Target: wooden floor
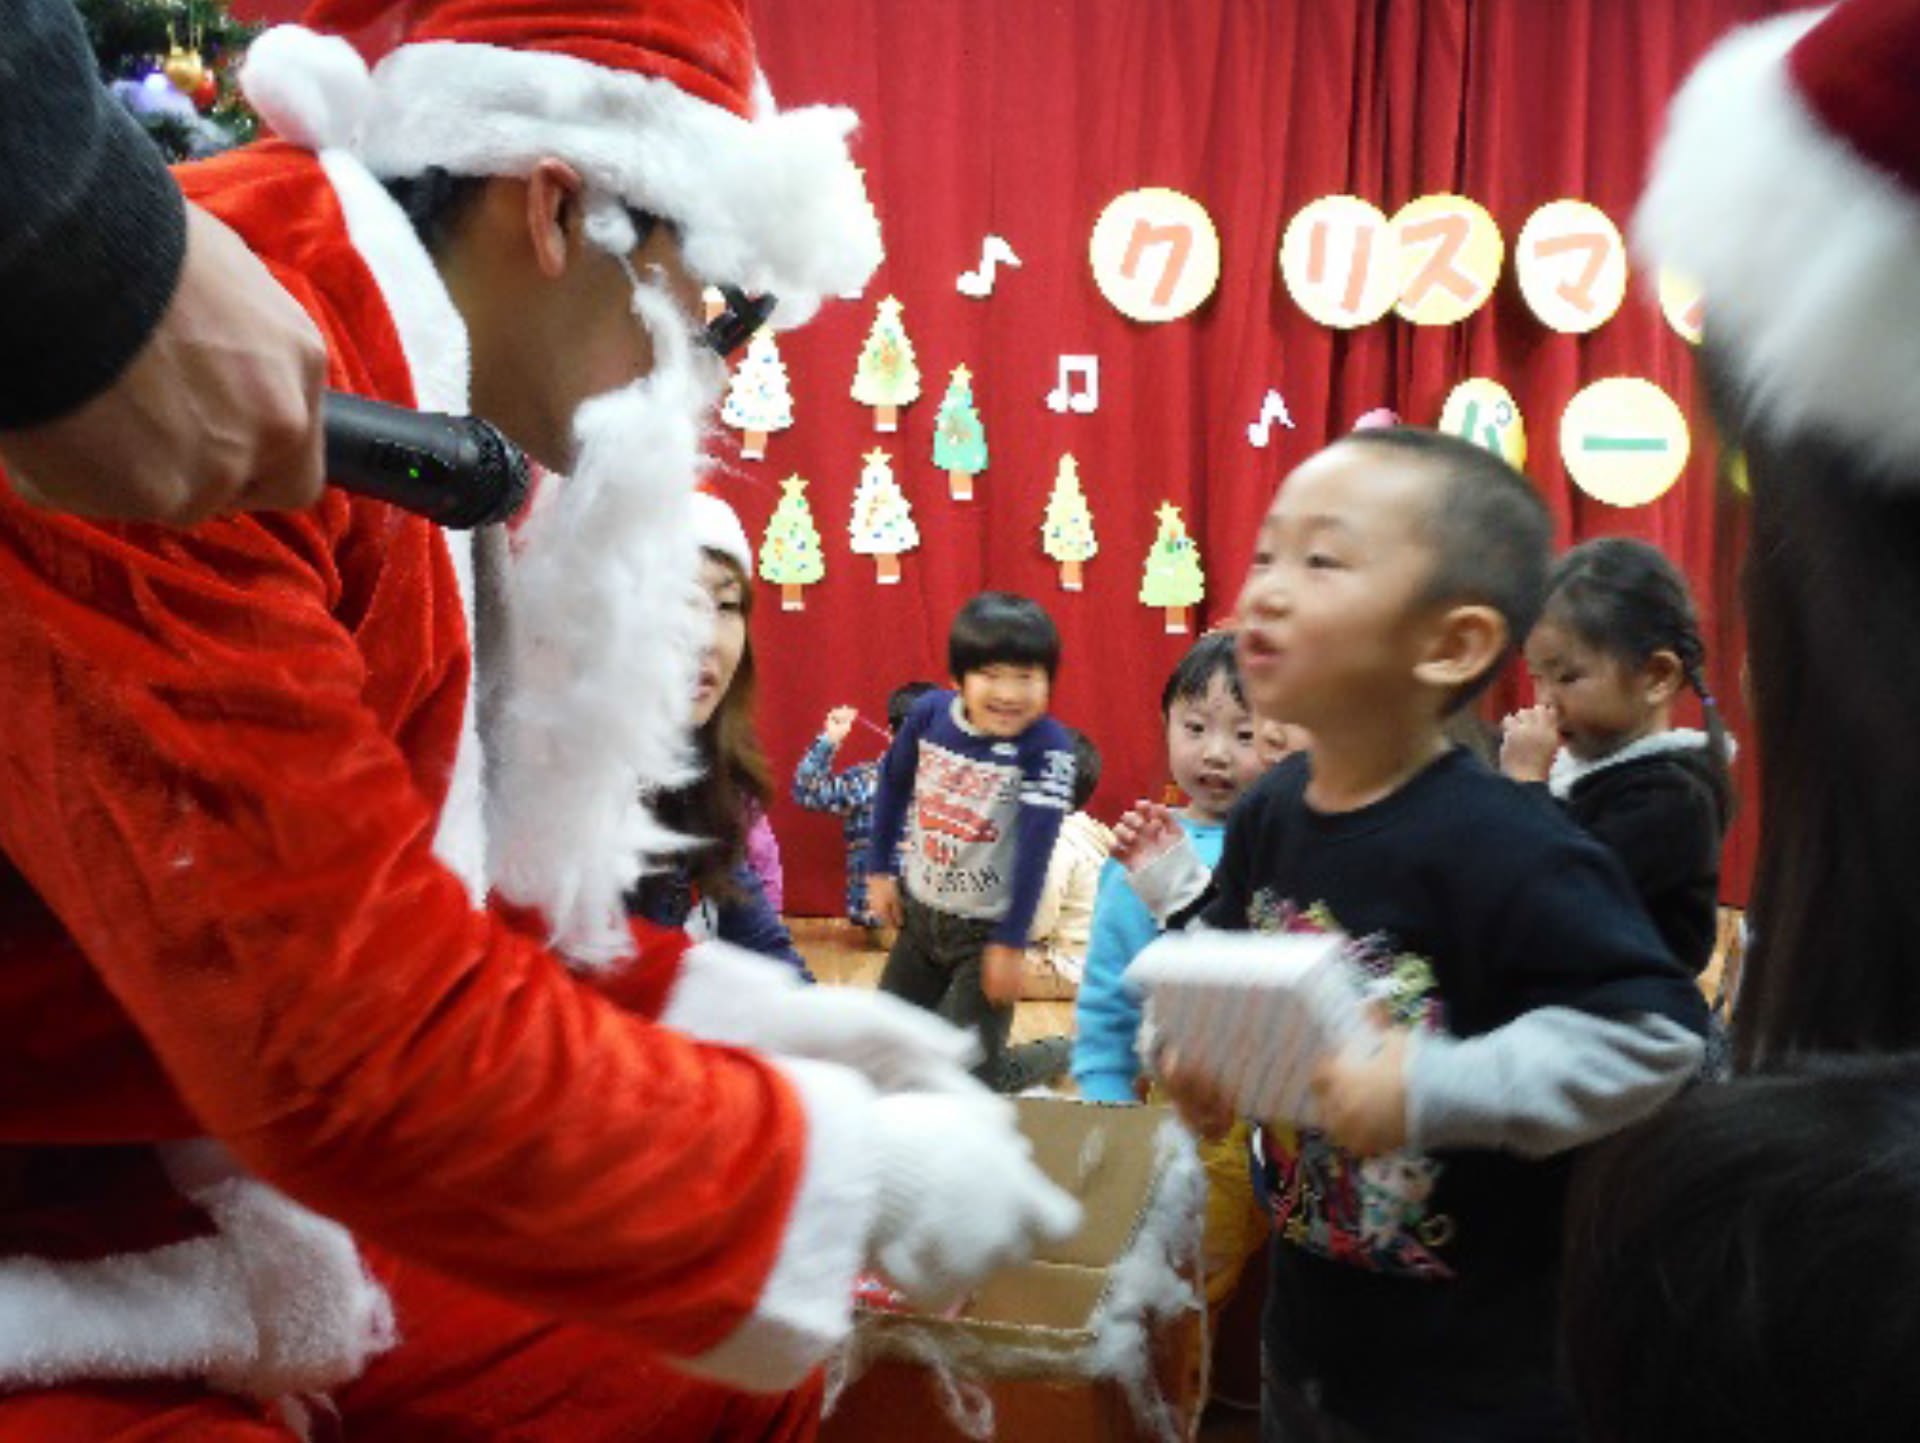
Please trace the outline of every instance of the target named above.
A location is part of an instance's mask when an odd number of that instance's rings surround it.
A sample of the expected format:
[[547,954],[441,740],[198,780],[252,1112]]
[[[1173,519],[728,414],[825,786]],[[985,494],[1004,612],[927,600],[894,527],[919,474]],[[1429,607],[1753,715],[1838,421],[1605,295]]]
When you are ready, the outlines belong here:
[[[839,919],[787,919],[796,944],[820,982],[838,985],[874,986],[886,959],[885,951],[868,945],[863,931]],[[1072,1032],[1074,1003],[1068,1002],[1023,1002],[1017,1006],[1011,1037],[1016,1042]]]
[[[795,942],[819,981],[832,985],[875,986],[887,954],[868,943],[864,933],[839,919],[788,919]],[[1017,1007],[1012,1036],[1017,1041],[1072,1032],[1074,1003],[1068,1002],[1023,1002]],[[1198,1443],[1258,1443],[1257,1419],[1252,1413],[1216,1406],[1208,1412],[1198,1436]]]

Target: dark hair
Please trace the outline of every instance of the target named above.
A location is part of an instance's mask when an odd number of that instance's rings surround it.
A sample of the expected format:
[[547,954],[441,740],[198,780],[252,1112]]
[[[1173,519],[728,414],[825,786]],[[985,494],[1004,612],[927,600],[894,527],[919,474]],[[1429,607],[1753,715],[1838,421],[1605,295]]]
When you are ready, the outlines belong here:
[[1569,1200],[1563,1285],[1563,1342],[1577,1410],[1591,1443],[1780,1443],[1800,1439],[1893,1440],[1920,1434],[1920,1054],[1865,1058],[1805,1058],[1792,1074],[1758,1075],[1695,1089],[1648,1121],[1593,1150],[1578,1167]]
[[1178,701],[1196,701],[1204,698],[1216,676],[1223,676],[1235,701],[1244,707],[1246,702],[1237,664],[1234,635],[1217,631],[1202,636],[1182,657],[1168,677],[1161,694],[1160,707],[1164,719],[1170,717],[1172,706]]
[[1632,668],[1642,667],[1662,650],[1677,657],[1685,681],[1701,699],[1707,730],[1710,773],[1722,827],[1731,818],[1733,797],[1726,726],[1705,678],[1706,651],[1695,606],[1683,575],[1657,547],[1632,538],[1610,537],[1587,541],[1564,554],[1550,572],[1544,615],[1567,628],[1587,646]]
[[918,700],[928,692],[939,689],[933,683],[922,681],[908,682],[890,693],[887,704],[887,720],[890,731],[897,733]]
[[958,681],[973,672],[994,664],[1038,666],[1053,679],[1059,666],[1061,643],[1055,624],[1039,604],[1025,597],[1005,592],[989,591],[977,594],[963,605],[954,620],[949,636],[948,661],[951,676]]
[[432,254],[439,255],[482,193],[487,182],[487,177],[452,174],[434,165],[413,176],[390,178],[384,181],[385,188],[404,212],[424,247]]
[[1536,623],[1544,597],[1552,542],[1552,521],[1546,506],[1529,480],[1495,453],[1452,435],[1419,427],[1393,426],[1364,429],[1342,438],[1336,445],[1386,448],[1427,461],[1442,480],[1426,521],[1436,560],[1426,593],[1428,601],[1445,604],[1471,603],[1492,607],[1505,621],[1509,643],[1500,657],[1449,699],[1449,712],[1457,711],[1490,685]]
[[1729,443],[1746,457],[1751,503],[1726,507],[1723,523],[1748,530],[1743,581],[1762,826],[1748,916],[1753,931],[1733,1024],[1737,1065],[1814,1050],[1896,1050],[1920,1047],[1920,826],[1915,817],[1920,767],[1912,732],[1920,710],[1920,668],[1907,663],[1920,622],[1920,471],[1896,481],[1872,469],[1845,445],[1822,435],[1780,436],[1763,427],[1744,435],[1728,423],[1754,405],[1728,382],[1709,343],[1708,388]]
[[[383,184],[405,214],[424,247],[434,256],[440,255],[486,187],[490,177],[452,174],[440,167],[430,166],[414,176],[386,178]],[[634,224],[638,243],[643,244],[661,222],[657,217],[629,208],[628,212]]]
[[[697,842],[679,858],[690,880],[707,896],[727,901],[738,895],[732,874],[745,858],[745,841],[755,810],[764,810],[771,795],[771,772],[752,722],[757,692],[756,668],[750,632],[728,690],[706,723],[695,732],[694,742],[701,775],[687,784],[656,794],[649,805],[659,821]],[[752,582],[734,559],[709,549],[702,554],[722,564],[739,584],[744,621],[750,623],[753,604]],[[639,891],[644,903],[656,888],[670,888],[676,879],[669,872],[642,879]]]
[[1083,810],[1098,788],[1103,768],[1102,755],[1090,736],[1075,728],[1067,727],[1067,732],[1071,741],[1075,766],[1075,775],[1072,805],[1074,810]]

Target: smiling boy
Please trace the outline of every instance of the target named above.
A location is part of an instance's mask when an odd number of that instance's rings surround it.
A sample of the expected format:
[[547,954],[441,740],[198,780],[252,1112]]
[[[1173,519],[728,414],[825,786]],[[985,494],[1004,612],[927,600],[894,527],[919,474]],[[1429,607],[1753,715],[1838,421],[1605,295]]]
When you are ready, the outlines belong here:
[[[1051,1038],[1010,1049],[1007,1040],[1022,979],[1022,957],[1062,819],[1072,807],[1075,771],[1071,738],[1047,713],[1060,652],[1057,628],[1037,602],[1007,593],[987,592],[970,599],[957,615],[949,636],[949,669],[957,690],[929,692],[908,715],[882,765],[868,862],[870,911],[900,931],[878,985],[891,993],[978,1032],[984,1059],[976,1074],[996,1091],[1017,1092],[1050,1080],[1065,1070],[1071,1054],[1068,1038]],[[904,866],[897,849],[904,829]]]

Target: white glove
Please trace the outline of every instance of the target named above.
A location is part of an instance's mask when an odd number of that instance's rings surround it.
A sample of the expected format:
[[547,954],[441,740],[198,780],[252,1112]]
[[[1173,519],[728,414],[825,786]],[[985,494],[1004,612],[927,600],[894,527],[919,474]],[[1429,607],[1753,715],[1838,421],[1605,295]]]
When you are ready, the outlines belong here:
[[979,1055],[976,1036],[895,997],[863,989],[806,985],[789,966],[722,942],[708,941],[689,949],[661,1020],[665,1025],[707,1041],[841,1064],[863,1074],[882,1092],[904,1091],[982,1093],[986,1090],[968,1071]]
[[1037,1240],[1062,1240],[1079,1228],[1082,1212],[1079,1203],[1047,1179],[1033,1163],[1029,1141],[1018,1130],[1011,1101],[988,1094],[973,1096],[902,1094],[879,1098],[872,1109],[869,1134],[877,1159],[880,1197],[870,1244],[871,1263],[921,1307],[938,1308],[956,1301],[994,1270],[1027,1260]]

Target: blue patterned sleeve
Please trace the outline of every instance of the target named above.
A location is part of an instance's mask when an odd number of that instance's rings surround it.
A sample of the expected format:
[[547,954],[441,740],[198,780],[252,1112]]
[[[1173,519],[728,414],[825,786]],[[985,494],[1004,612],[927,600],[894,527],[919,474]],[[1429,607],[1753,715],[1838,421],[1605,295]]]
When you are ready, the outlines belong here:
[[873,790],[872,769],[852,766],[836,775],[831,769],[838,745],[824,735],[815,740],[796,769],[792,790],[793,800],[805,809],[844,815],[867,803]]

